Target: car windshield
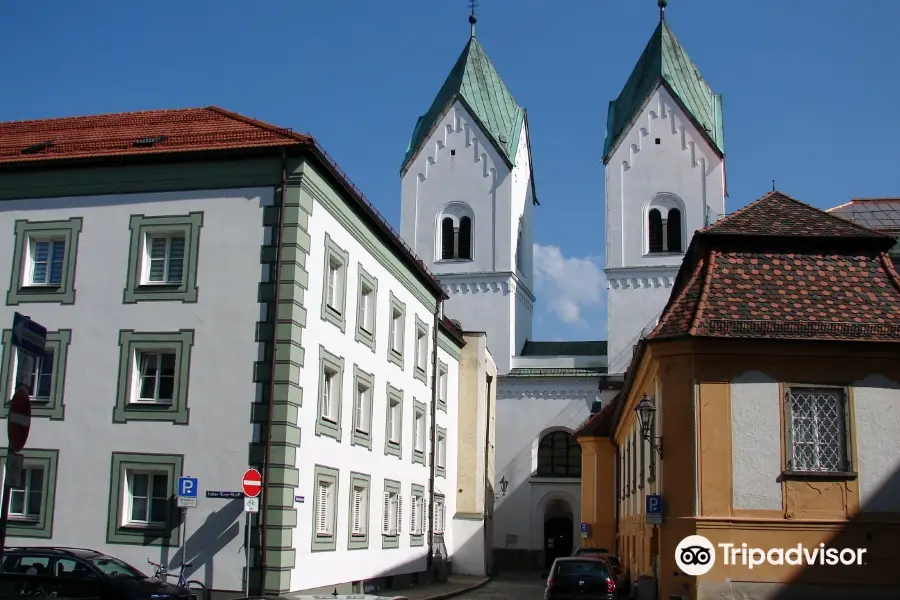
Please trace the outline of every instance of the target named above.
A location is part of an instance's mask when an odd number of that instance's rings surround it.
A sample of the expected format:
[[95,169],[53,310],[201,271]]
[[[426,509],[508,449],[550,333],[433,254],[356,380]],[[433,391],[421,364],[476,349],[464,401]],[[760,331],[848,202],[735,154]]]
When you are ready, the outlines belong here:
[[597,561],[566,561],[558,563],[557,572],[558,576],[583,576],[606,577],[608,573],[605,563]]
[[147,576],[135,568],[120,560],[112,557],[100,555],[85,559],[91,564],[107,576],[145,579]]

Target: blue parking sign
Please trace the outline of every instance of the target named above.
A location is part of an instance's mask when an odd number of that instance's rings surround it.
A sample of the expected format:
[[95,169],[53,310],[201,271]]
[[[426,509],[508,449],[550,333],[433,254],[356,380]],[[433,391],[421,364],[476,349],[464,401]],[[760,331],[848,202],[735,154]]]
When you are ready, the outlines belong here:
[[653,524],[657,525],[662,523],[663,507],[663,500],[661,495],[657,494],[648,494],[645,499],[645,508],[646,524]]
[[178,480],[178,491],[177,495],[180,497],[196,498],[198,493],[198,479],[189,477],[180,477]]

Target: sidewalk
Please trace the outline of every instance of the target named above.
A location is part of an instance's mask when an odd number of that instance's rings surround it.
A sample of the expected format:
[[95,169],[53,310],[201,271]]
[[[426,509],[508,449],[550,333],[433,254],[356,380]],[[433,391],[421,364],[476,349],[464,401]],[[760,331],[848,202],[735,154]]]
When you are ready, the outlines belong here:
[[400,590],[393,590],[375,595],[386,597],[401,596],[411,600],[442,600],[479,588],[490,581],[490,577],[457,575],[450,575],[447,582],[420,585]]

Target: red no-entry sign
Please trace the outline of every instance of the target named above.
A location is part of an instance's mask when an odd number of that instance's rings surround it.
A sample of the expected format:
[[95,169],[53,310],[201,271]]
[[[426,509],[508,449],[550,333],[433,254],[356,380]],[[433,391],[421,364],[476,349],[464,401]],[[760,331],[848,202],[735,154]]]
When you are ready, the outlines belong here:
[[262,487],[262,476],[256,469],[250,468],[244,474],[242,480],[242,487],[244,494],[248,497],[255,497],[260,494]]
[[20,452],[24,447],[30,432],[31,418],[31,401],[27,390],[24,386],[20,386],[13,396],[9,407],[8,424],[8,430],[9,452]]

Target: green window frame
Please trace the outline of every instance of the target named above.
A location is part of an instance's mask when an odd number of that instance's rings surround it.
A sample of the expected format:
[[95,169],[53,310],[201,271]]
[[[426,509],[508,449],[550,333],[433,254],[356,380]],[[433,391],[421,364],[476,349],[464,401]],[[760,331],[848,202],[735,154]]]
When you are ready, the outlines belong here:
[[[199,288],[197,283],[200,237],[204,212],[191,212],[186,215],[147,216],[143,214],[135,214],[130,217],[130,240],[125,289],[123,295],[123,304],[131,304],[147,301],[179,301],[185,303],[198,303]],[[185,236],[183,272],[181,284],[158,284],[146,282],[144,277],[147,261],[147,238],[154,235],[169,236],[175,234]]]
[[[349,253],[335,243],[328,233],[325,233],[322,286],[321,319],[334,325],[343,333],[346,331],[346,310],[348,286],[348,269],[350,264]],[[327,279],[332,264],[340,266],[337,273],[338,282],[336,282],[339,289],[333,291],[340,296],[334,299],[335,306],[329,306],[329,287]]]
[[[388,329],[389,333],[387,347],[388,361],[396,365],[402,370],[404,369],[405,357],[404,349],[405,339],[406,304],[401,301],[391,292],[389,295]],[[395,334],[395,319],[400,326],[400,330],[399,334]],[[399,349],[395,348],[395,335],[398,335]]]
[[[361,446],[372,450],[372,426],[373,420],[372,416],[373,400],[375,388],[374,375],[364,371],[354,364],[354,375],[352,415],[352,428],[351,445]],[[363,400],[365,404],[361,422],[358,408],[359,396],[359,391],[362,386],[366,388],[367,394]]]
[[[427,409],[425,404],[415,399],[413,401],[412,440],[412,462],[424,465],[426,464],[426,449],[428,445],[428,434]],[[422,419],[422,425],[424,432],[424,442],[421,450],[417,448],[418,436],[418,428],[417,423],[420,416]]]
[[[38,467],[43,470],[43,477],[41,493],[41,504],[38,518],[17,518],[10,516],[8,520],[6,533],[7,538],[14,537],[49,539],[53,538],[53,528],[59,449],[33,449],[29,448],[21,451],[25,468]],[[0,453],[4,466],[8,453],[8,449],[2,448]]]
[[[312,534],[311,551],[315,552],[332,551],[336,550],[339,489],[339,471],[333,468],[317,464],[314,468],[314,503],[312,514],[311,530]],[[329,514],[331,529],[330,534],[322,534],[317,532],[317,520],[320,508],[319,487],[320,482],[326,483],[331,487]]]
[[438,362],[438,393],[437,408],[447,413],[447,398],[449,391],[449,369],[448,364],[440,360]]
[[[191,354],[195,336],[194,330],[181,330],[177,332],[140,332],[132,330],[120,330],[119,335],[120,352],[116,402],[113,413],[113,423],[125,423],[129,421],[150,421],[169,422],[180,425],[187,425],[189,421],[188,395],[190,374]],[[140,353],[161,350],[175,353],[175,375],[172,403],[137,402],[133,400],[137,384],[135,377],[140,361]]]
[[[376,351],[377,306],[378,286],[378,280],[367,272],[361,264],[358,265],[358,273],[356,328],[355,340],[368,347],[372,352]],[[367,313],[363,317],[364,296],[369,296],[369,304]]]
[[[410,532],[410,547],[420,547],[424,545],[424,534],[427,529],[427,505],[428,505],[424,486],[413,484],[411,485],[410,508],[411,521]],[[415,533],[412,522],[413,516],[417,516],[421,522],[422,528],[420,533]],[[415,508],[416,498],[420,500],[421,506],[417,509]],[[417,510],[423,513],[416,515]]]
[[[81,217],[73,217],[66,220],[39,221],[17,220],[14,225],[14,237],[13,261],[7,298],[7,306],[13,306],[26,303],[58,303],[64,305],[74,304],[76,299],[75,283],[77,258],[80,234],[82,230],[83,221]],[[33,240],[48,240],[63,241],[64,247],[60,284],[34,285],[26,283],[26,275],[30,272],[31,258],[31,244]]]
[[[435,457],[434,456],[435,465],[435,472],[437,476],[446,477],[447,439],[447,430],[437,425],[436,430]],[[443,439],[443,452],[441,452],[441,442]]]
[[[342,430],[341,425],[342,419],[343,387],[345,360],[342,356],[335,355],[326,350],[323,345],[319,345],[319,378],[318,393],[316,398],[317,410],[317,416],[315,430],[315,435],[329,437],[339,442],[342,438]],[[330,401],[334,403],[335,412],[331,419],[325,413],[324,400],[326,371],[332,373],[333,380],[337,385],[332,384]]]
[[[388,383],[386,392],[387,400],[386,404],[385,445],[384,451],[385,455],[394,456],[398,458],[402,458],[402,440],[404,392]],[[397,440],[392,440],[392,434],[391,427],[392,421],[391,417],[392,403],[396,403],[398,407],[398,414],[396,420],[400,423],[396,426]]]
[[[64,392],[67,367],[68,350],[71,342],[71,330],[64,329],[56,331],[48,331],[46,339],[45,352],[52,352],[53,357],[50,389],[50,395],[46,400],[42,398],[32,398],[32,418],[46,418],[50,420],[64,420],[65,414]],[[7,329],[2,332],[3,361],[0,365],[0,389],[5,395],[5,400],[0,407],[0,418],[6,418],[9,413],[9,404],[17,382],[15,381],[17,365],[17,348],[12,345],[12,330]]]
[[[367,474],[352,472],[350,474],[350,487],[348,511],[348,550],[368,549],[369,540],[371,505],[371,477]],[[355,508],[354,503],[354,493],[357,488],[364,490],[360,510],[360,515],[363,528],[363,533],[354,533],[353,528],[353,524]]]
[[[427,380],[429,348],[428,332],[429,328],[427,324],[416,315],[415,320],[416,335],[415,340],[415,354],[413,362],[414,364],[413,374],[416,379],[427,385]],[[420,344],[424,346],[424,364],[421,364],[422,351]]]
[[[382,524],[382,549],[398,549],[400,536],[402,529],[403,516],[402,511],[402,497],[401,482],[385,478],[384,483],[384,492],[382,496],[381,508]],[[387,498],[388,494],[396,494],[398,505],[397,531],[393,534],[387,533],[384,526],[387,522],[390,516],[385,512],[390,509],[387,505]]]
[[[184,455],[122,452],[113,452],[111,459],[111,472],[106,541],[110,544],[149,546],[176,547],[180,545],[182,526],[181,511],[177,509],[175,502],[177,479],[183,475]],[[127,477],[129,471],[163,473],[167,476],[168,498],[165,524],[160,527],[136,526],[126,524],[124,517],[128,506]]]

